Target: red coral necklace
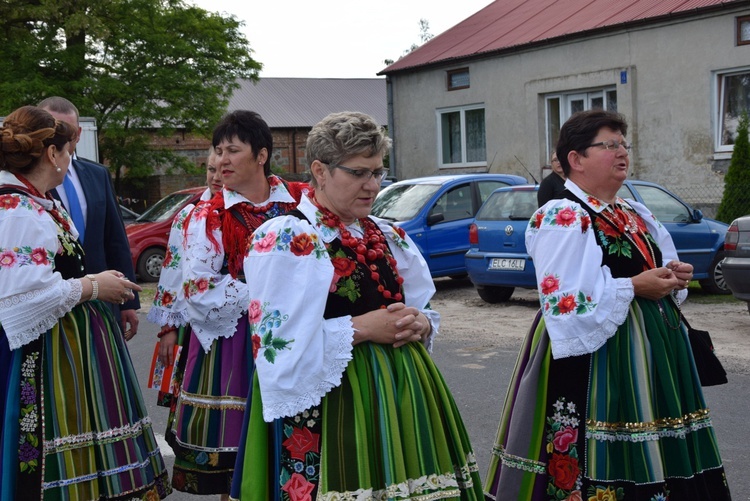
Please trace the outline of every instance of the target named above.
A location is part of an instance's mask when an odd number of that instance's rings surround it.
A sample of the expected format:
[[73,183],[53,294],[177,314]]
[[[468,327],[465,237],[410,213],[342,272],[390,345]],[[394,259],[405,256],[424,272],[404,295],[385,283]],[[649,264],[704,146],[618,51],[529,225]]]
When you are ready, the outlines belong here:
[[[320,222],[327,227],[339,229],[341,243],[354,251],[358,262],[368,266],[370,273],[370,278],[378,284],[377,290],[387,299],[402,300],[401,286],[404,278],[398,275],[397,262],[390,252],[386,243],[386,238],[374,222],[368,218],[362,218],[358,219],[365,235],[361,238],[352,235],[350,231],[344,226],[339,217],[323,206],[316,200],[313,193],[311,199],[321,214]],[[374,261],[385,258],[394,275],[399,290],[394,293],[386,288],[381,281],[377,266]]]

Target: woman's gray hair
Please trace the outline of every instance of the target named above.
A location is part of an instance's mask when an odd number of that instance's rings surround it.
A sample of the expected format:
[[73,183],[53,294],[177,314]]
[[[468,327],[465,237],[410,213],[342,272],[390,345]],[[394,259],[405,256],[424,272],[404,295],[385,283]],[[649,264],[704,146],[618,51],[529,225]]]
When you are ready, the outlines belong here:
[[[346,111],[330,114],[313,127],[307,137],[306,156],[309,165],[316,160],[328,165],[329,170],[331,165],[339,165],[352,157],[359,156],[371,157],[377,155],[385,156],[391,144],[391,140],[386,134],[384,129],[370,116],[363,113]],[[310,183],[313,187],[317,187],[317,183],[313,175]]]

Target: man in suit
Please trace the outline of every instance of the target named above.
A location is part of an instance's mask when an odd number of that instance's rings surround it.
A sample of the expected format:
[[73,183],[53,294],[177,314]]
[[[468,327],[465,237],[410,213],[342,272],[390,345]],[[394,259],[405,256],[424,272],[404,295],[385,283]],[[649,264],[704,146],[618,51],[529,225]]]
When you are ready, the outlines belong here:
[[[132,263],[129,245],[118,204],[112,188],[110,175],[108,169],[99,163],[74,156],[75,149],[81,134],[78,109],[67,99],[60,97],[50,97],[39,103],[38,107],[46,110],[56,118],[73,126],[79,132],[71,145],[71,162],[65,182],[54,190],[70,214],[79,232],[85,254],[86,272],[94,274],[109,269],[117,270],[125,274],[128,279],[135,282],[135,275]],[[120,305],[112,305],[117,319],[118,309],[122,330],[126,340],[130,340],[137,332],[139,320],[136,313],[140,306],[138,295],[134,290],[134,298]]]

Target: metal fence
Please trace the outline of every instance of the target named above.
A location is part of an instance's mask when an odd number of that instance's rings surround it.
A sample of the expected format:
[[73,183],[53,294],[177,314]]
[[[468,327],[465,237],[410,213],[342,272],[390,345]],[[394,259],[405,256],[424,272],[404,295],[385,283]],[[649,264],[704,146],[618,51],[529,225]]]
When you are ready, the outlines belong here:
[[721,202],[724,190],[724,183],[684,186],[666,187],[669,189],[694,208],[702,211],[704,216],[710,218],[715,218],[719,205]]

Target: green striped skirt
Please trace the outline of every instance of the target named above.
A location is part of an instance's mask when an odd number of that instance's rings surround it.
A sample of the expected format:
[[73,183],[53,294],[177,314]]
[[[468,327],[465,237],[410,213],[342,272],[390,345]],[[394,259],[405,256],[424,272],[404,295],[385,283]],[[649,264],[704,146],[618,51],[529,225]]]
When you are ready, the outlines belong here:
[[164,463],[156,443],[125,341],[107,305],[97,301],[80,304],[60,319],[56,325],[33,342],[10,352],[3,334],[0,354],[3,364],[2,453],[0,499],[84,500],[97,499],[160,499],[171,493]]
[[354,347],[352,360],[343,374],[341,385],[324,396],[320,404],[297,415],[267,423],[263,421],[257,374],[248,404],[245,434],[238,459],[232,497],[244,500],[306,500],[373,499],[424,500],[449,499],[475,500],[483,497],[474,454],[456,405],[443,379],[423,345],[414,342],[396,350],[389,345],[363,343]]
[[669,499],[703,501],[731,499],[708,410],[705,403],[685,328],[680,322],[679,313],[670,301],[661,300],[662,313],[657,302],[636,298],[631,305],[628,318],[608,342],[593,354],[556,360],[552,358],[548,335],[540,312],[522,346],[506,397],[485,486],[488,499],[539,500],[594,499],[663,501]]

